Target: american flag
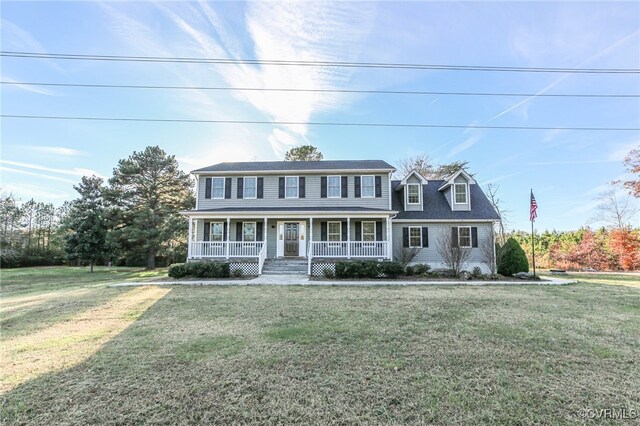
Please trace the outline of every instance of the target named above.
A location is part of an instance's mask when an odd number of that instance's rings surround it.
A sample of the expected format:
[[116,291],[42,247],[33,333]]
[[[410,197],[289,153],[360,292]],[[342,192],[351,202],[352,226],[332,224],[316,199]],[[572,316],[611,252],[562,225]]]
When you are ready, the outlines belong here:
[[537,203],[534,196],[534,195],[531,189],[530,206],[530,221],[532,221],[532,222],[536,219],[537,215]]

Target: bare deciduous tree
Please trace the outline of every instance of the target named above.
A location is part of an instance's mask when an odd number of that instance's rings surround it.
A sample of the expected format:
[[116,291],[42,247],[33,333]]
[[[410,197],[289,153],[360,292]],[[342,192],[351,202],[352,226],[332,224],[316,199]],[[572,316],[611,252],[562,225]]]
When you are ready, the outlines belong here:
[[500,217],[500,219],[497,224],[498,231],[497,236],[498,236],[498,240],[502,245],[506,240],[506,234],[505,229],[509,223],[508,218],[508,214],[511,212],[501,207],[502,202],[498,196],[499,185],[495,185],[489,182],[486,187],[487,192],[487,196],[490,202]]
[[395,250],[394,255],[394,260],[398,261],[405,267],[416,257],[419,252],[419,248],[400,247]]
[[497,271],[497,253],[495,237],[495,232],[492,226],[490,233],[490,238],[487,238],[482,241],[479,246],[482,258],[482,262],[488,267],[492,275],[495,275]]
[[634,216],[638,213],[638,209],[636,205],[636,201],[627,195],[620,194],[618,190],[619,182],[612,182],[613,187],[600,194],[597,199],[600,203],[595,207],[596,212],[590,221],[593,222],[603,222],[615,229],[623,229],[629,227]]
[[461,271],[464,269],[471,251],[471,248],[459,247],[458,241],[454,241],[451,231],[442,231],[438,238],[438,244],[437,251],[446,267],[454,272],[455,276],[459,276]]
[[397,170],[397,177],[403,178],[413,170],[417,171],[421,175],[427,179],[443,179],[461,169],[466,169],[468,166],[468,161],[453,161],[455,162],[436,165],[432,161],[428,155],[423,153],[414,156],[399,160]]

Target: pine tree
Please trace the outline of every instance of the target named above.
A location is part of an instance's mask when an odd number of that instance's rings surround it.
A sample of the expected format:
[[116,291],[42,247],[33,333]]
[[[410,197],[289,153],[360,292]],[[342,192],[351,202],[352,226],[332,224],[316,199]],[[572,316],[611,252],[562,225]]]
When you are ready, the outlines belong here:
[[134,152],[129,158],[120,160],[109,183],[108,199],[113,207],[110,212],[111,228],[110,241],[128,253],[141,251],[146,256],[146,269],[154,269],[156,256],[171,241],[187,235],[186,220],[178,212],[194,207],[193,184],[191,178],[180,170],[175,157],[168,155],[158,146],[151,146],[140,152]]
[[511,276],[516,273],[521,272],[528,272],[529,270],[528,261],[525,252],[517,241],[513,238],[509,238],[499,251],[498,273],[505,276]]
[[107,228],[105,218],[105,205],[103,195],[103,180],[95,176],[90,177],[82,177],[81,183],[73,188],[79,193],[80,197],[72,202],[64,223],[68,233],[65,239],[65,250],[68,259],[89,263],[91,272],[93,272],[95,262],[105,256]]

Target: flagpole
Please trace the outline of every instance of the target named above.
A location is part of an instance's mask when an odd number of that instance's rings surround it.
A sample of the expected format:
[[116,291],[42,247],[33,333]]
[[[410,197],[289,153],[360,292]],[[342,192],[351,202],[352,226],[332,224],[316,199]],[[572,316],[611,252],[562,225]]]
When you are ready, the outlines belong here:
[[534,236],[534,220],[531,220],[531,235],[532,251],[533,271],[534,277],[536,274],[535,253]]

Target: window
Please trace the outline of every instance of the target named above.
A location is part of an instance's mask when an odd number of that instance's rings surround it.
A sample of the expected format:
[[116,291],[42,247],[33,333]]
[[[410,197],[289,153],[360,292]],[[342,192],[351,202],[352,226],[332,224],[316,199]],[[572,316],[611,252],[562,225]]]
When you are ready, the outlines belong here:
[[366,198],[371,198],[375,197],[375,176],[361,176],[361,197]]
[[362,222],[362,241],[370,242],[375,241],[375,236],[376,226],[375,222],[369,221],[365,221],[367,222]]
[[212,180],[212,191],[211,195],[212,195],[211,199],[223,199],[225,194],[225,178],[221,177],[213,177]]
[[341,198],[341,176],[327,176],[327,194],[328,198]]
[[256,222],[243,222],[243,241],[248,242],[255,242],[256,240]]
[[244,178],[243,189],[243,198],[249,198],[249,199],[258,197],[257,196],[257,178],[255,177],[246,177]]
[[298,177],[296,176],[287,176],[289,177],[285,177],[285,198],[298,198],[298,190],[299,186],[298,181]]
[[472,244],[471,243],[471,227],[458,227],[458,246],[462,248],[470,248]]
[[463,183],[455,183],[454,185],[455,203],[458,204],[467,204],[467,184]]
[[332,241],[337,242],[341,241],[342,233],[342,223],[338,221],[334,221],[336,222],[328,222],[327,226],[328,228],[328,241]]
[[224,226],[222,222],[212,222],[210,225],[210,240],[213,241],[223,241]]
[[420,204],[420,193],[421,185],[419,184],[411,184],[407,185],[407,194],[408,192],[407,203],[410,204]]
[[416,247],[422,247],[422,228],[420,227],[409,227],[409,247],[413,248]]

